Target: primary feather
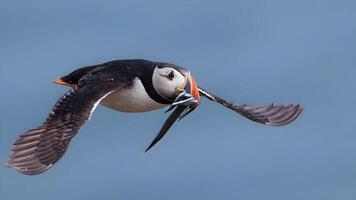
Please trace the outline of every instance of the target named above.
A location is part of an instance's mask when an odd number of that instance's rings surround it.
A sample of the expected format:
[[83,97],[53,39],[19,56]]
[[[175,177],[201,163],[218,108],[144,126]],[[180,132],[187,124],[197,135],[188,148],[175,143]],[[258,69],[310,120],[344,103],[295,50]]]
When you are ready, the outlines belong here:
[[258,123],[274,126],[279,126],[287,124],[295,120],[301,113],[304,109],[298,104],[294,105],[292,104],[287,106],[283,105],[276,105],[272,104],[265,106],[256,106],[243,104],[241,105],[231,103],[221,98],[216,95],[201,88],[198,88],[201,94],[206,97],[210,100],[218,103],[232,110],[249,119]]
[[110,74],[98,71],[94,79],[91,74],[87,75],[81,79],[77,88],[70,91],[60,98],[53,108],[49,115],[43,124],[36,128],[29,130],[21,135],[14,144],[12,149],[6,166],[13,168],[22,173],[29,175],[33,175],[41,173],[48,169],[61,158],[66,151],[71,140],[76,134],[80,128],[90,117],[96,106],[106,95],[127,85],[133,80],[121,74]]

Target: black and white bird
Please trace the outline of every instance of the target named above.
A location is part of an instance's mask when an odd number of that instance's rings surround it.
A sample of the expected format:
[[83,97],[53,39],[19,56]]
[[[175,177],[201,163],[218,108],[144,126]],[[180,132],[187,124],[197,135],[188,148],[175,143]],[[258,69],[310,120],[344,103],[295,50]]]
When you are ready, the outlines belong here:
[[145,151],[153,147],[167,132],[174,122],[181,119],[195,109],[200,103],[200,95],[231,109],[249,119],[262,124],[277,126],[288,124],[297,118],[302,111],[302,107],[298,104],[285,106],[281,105],[255,106],[243,104],[239,105],[230,103],[198,86],[188,70],[173,64],[140,60],[120,60],[92,66],[84,67],[74,71],[68,75],[54,81],[55,83],[69,86],[73,88],[60,98],[51,111],[43,124],[22,134],[16,141],[13,146],[6,165],[24,174],[31,175],[39,174],[47,170],[62,157],[66,151],[71,140],[76,134],[84,123],[89,120],[98,104],[123,112],[145,112],[169,106],[167,112],[173,110],[154,139]]

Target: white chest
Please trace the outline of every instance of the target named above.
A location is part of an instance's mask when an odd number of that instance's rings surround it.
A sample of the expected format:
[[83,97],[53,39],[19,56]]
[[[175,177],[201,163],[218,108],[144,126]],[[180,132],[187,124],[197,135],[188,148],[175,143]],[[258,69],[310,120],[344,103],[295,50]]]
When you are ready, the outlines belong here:
[[136,78],[132,84],[126,87],[114,92],[110,94],[101,101],[100,104],[109,108],[123,112],[144,112],[162,108],[168,105],[159,103],[153,100],[147,93],[140,79]]

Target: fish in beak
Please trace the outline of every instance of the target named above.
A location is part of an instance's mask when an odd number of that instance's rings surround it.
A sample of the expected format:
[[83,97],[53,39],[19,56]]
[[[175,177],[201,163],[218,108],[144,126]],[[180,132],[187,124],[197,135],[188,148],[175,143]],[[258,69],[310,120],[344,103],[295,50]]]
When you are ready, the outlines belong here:
[[177,91],[178,95],[174,101],[170,106],[166,112],[168,112],[175,108],[176,108],[170,115],[165,122],[159,132],[151,143],[145,151],[145,152],[149,151],[152,147],[160,141],[174,123],[178,120],[178,121],[182,119],[182,118],[186,116],[199,106],[200,102],[200,98],[199,89],[195,81],[188,71],[186,75],[186,79],[185,84],[186,85],[177,87]]

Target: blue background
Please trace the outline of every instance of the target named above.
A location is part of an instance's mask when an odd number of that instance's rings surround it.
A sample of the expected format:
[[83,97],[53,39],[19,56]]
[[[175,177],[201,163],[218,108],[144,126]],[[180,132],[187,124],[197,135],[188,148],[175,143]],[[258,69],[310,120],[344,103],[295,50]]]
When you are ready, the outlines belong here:
[[50,83],[54,79],[85,65],[97,64],[116,59],[139,58],[169,62],[189,68],[200,85],[236,103],[265,104],[272,102],[279,103],[302,103],[305,109],[301,117],[292,124],[281,127],[268,127],[254,123],[205,99],[199,109],[181,122],[177,123],[165,138],[149,153],[143,154],[144,150],[154,137],[167,116],[162,110],[139,114],[119,113],[99,106],[91,121],[84,126],[72,142],[66,154],[52,169],[38,176],[26,176],[4,167],[0,167],[0,200],[6,200],[151,199],[209,199],[333,200],[356,200],[356,92],[356,2],[351,0],[253,1],[88,1],[30,1],[0,0],[1,125],[0,144],[0,161],[5,163],[11,146],[19,134],[40,124],[56,101],[67,89]]

